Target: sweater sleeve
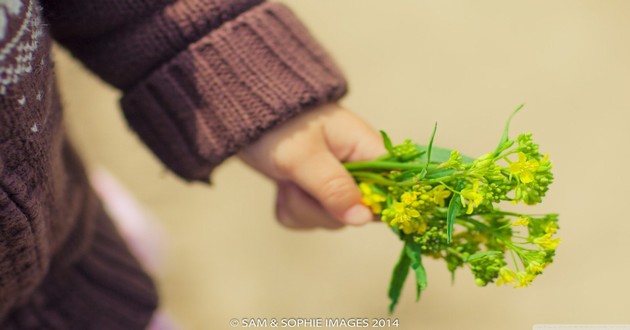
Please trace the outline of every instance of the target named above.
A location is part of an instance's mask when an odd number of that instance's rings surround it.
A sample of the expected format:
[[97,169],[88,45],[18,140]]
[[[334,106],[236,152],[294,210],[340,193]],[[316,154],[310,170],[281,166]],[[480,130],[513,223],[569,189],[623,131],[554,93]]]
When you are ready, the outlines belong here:
[[267,3],[260,0],[50,0],[43,5],[53,36],[76,57],[103,79],[122,90],[121,106],[128,123],[164,164],[186,180],[207,181],[212,170],[225,159],[269,130],[308,108],[340,98],[346,92],[346,83],[338,68],[289,9],[280,3]]

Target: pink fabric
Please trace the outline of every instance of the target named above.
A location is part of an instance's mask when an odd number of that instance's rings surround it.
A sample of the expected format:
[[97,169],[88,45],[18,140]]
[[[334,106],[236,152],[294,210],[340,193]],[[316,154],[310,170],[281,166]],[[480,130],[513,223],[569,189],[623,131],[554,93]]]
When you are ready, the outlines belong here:
[[103,204],[104,208],[111,217],[123,237],[128,244],[131,252],[150,273],[157,274],[162,270],[164,252],[168,247],[168,240],[165,231],[148,211],[144,209],[129,191],[109,172],[101,167],[91,172],[90,179],[91,183]]

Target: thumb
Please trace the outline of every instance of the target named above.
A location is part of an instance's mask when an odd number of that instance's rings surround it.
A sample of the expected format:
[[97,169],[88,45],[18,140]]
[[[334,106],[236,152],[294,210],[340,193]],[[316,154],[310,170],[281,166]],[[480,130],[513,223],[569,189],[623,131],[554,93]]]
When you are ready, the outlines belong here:
[[350,225],[361,225],[372,221],[373,216],[370,210],[361,202],[362,198],[360,190],[352,177],[331,152],[326,149],[315,154],[310,155],[299,166],[289,173],[290,179],[313,197],[333,216],[342,223]]

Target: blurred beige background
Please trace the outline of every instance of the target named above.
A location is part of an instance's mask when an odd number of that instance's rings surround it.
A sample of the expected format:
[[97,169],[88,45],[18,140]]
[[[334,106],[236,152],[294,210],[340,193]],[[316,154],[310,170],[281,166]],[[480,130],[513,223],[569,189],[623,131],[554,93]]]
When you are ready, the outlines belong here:
[[[539,212],[559,212],[562,242],[555,262],[528,290],[475,286],[467,269],[459,271],[453,287],[443,262],[426,261],[430,285],[419,303],[415,303],[413,284],[409,281],[396,314],[402,329],[530,329],[534,323],[630,323],[628,304],[630,289],[628,187],[630,100],[630,1],[413,1],[285,0],[340,63],[349,78],[351,91],[342,103],[360,114],[376,128],[388,131],[397,142],[408,136],[424,142],[436,120],[440,125],[435,143],[475,156],[494,148],[506,117],[517,104],[527,102],[526,108],[515,120],[512,132],[532,131],[545,152],[551,153],[557,179]],[[386,317],[388,279],[401,245],[382,223],[334,232],[292,232],[277,225],[273,216],[274,186],[233,159],[214,173],[215,186],[189,185],[166,171],[126,126],[117,105],[118,93],[101,83],[60,50],[56,54],[67,113],[68,128],[91,166],[102,166],[116,175],[156,217],[167,233],[163,270],[158,275],[164,309],[185,329],[227,329],[230,318],[253,317]]]

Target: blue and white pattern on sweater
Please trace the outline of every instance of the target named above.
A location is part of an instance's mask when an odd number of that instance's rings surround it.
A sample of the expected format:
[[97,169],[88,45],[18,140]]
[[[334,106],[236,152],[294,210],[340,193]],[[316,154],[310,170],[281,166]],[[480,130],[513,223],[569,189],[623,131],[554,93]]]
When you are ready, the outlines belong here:
[[31,73],[33,69],[32,63],[33,59],[33,53],[37,49],[40,37],[42,36],[41,23],[39,12],[41,10],[34,0],[0,0],[0,95],[5,95],[9,87],[13,84],[17,83],[22,75]]

